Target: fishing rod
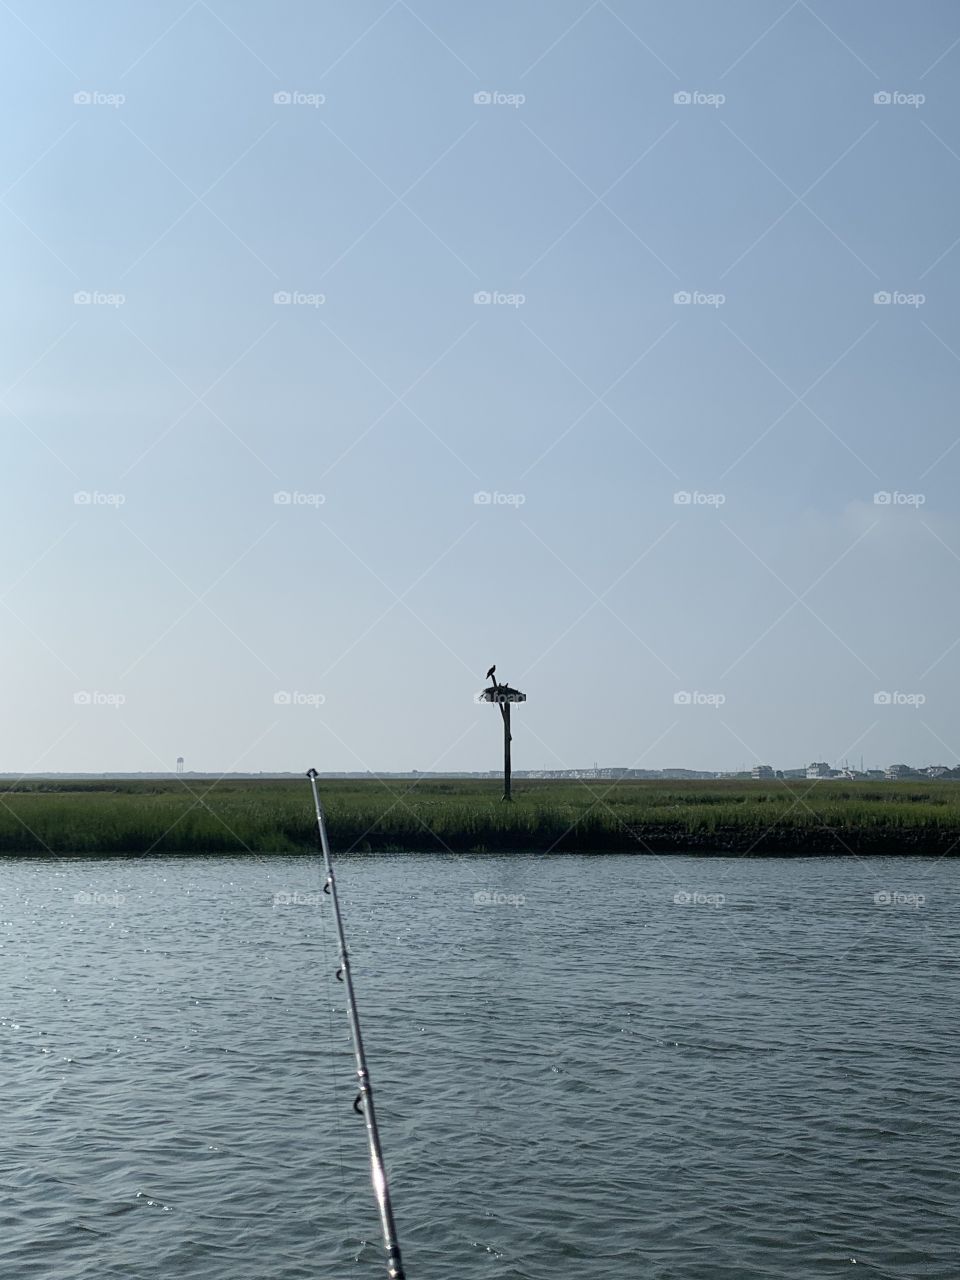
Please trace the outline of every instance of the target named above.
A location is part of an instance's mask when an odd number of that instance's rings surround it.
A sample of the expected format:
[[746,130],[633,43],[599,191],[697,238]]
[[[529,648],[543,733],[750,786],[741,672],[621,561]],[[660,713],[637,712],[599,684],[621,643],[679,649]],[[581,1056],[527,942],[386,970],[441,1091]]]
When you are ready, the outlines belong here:
[[372,1181],[379,1210],[390,1280],[406,1280],[404,1272],[375,1113],[371,1081],[365,1056],[345,937],[333,869],[324,813],[317,787],[318,772],[312,768],[305,775],[310,779],[325,870],[324,891],[331,897],[338,940],[340,966],[336,975],[345,985],[350,1026],[360,1090],[354,1102],[354,1109],[365,1118],[370,1156]]

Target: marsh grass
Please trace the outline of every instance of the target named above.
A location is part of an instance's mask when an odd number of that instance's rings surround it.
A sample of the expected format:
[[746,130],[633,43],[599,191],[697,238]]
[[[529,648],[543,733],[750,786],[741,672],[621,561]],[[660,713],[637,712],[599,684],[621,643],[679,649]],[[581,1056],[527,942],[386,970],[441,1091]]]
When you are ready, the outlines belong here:
[[[513,804],[500,801],[500,784],[490,781],[320,780],[332,842],[339,851],[423,850],[460,852],[492,850],[766,853],[957,853],[960,842],[960,784],[953,782],[868,783],[719,781],[715,782],[515,781]],[[292,853],[316,848],[309,786],[305,780],[44,781],[0,784],[0,854],[45,854]]]

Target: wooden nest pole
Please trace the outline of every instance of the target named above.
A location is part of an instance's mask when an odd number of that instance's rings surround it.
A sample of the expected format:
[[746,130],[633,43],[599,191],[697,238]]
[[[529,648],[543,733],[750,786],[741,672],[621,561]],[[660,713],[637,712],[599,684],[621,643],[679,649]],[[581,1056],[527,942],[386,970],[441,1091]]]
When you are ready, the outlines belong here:
[[502,716],[504,732],[504,788],[502,801],[512,801],[511,754],[511,707],[515,702],[526,702],[526,695],[520,691],[509,686],[495,681],[481,692],[481,700],[498,705]]

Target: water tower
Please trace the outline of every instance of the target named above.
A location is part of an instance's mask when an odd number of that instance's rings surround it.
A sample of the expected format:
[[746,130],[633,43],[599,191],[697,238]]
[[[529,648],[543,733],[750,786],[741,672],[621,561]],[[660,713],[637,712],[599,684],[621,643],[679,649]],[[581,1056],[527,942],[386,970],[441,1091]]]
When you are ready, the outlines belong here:
[[184,771],[184,759],[182,756],[178,756],[176,762],[176,775],[182,775]]

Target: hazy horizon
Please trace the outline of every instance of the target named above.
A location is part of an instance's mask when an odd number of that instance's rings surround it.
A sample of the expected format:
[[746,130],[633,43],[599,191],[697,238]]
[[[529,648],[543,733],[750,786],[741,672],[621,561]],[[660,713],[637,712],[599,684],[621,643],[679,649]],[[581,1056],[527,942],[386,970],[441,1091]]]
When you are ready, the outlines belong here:
[[[96,771],[67,770],[49,771],[0,770],[0,777],[26,780],[39,777],[86,777],[107,779],[144,776],[151,777],[223,777],[256,778],[262,776],[295,778],[307,775],[303,769],[267,769],[254,771],[194,769],[185,765],[183,770],[158,768],[135,771],[113,768]],[[403,769],[338,770],[332,767],[317,772],[319,777],[355,776],[366,777],[453,776],[464,774],[480,777],[502,778],[503,768],[502,758],[498,764],[488,769],[468,770],[443,769],[427,770],[413,766]],[[676,763],[663,765],[636,766],[638,770],[654,773],[670,773],[682,770],[712,776],[730,776],[735,773],[749,773],[754,765],[742,762],[728,769],[701,769]],[[898,759],[882,764],[866,760],[826,762],[831,768],[868,772],[884,771],[893,764],[906,764],[917,769],[935,767]],[[603,771],[631,768],[620,764],[596,761],[562,767],[565,771],[589,773],[596,769]],[[522,778],[531,773],[560,772],[560,766],[539,765],[525,765],[512,770],[512,776]],[[780,763],[760,762],[780,773],[806,770],[814,762]],[[946,767],[953,768],[960,767],[958,763]]]
[[9,128],[3,140],[5,520],[3,770],[82,772],[199,771],[495,770],[501,755],[500,715],[474,701],[488,667],[528,695],[513,717],[516,770],[605,766],[728,770],[815,760],[954,765],[960,757],[954,719],[960,638],[958,469],[960,132],[957,122],[960,11],[941,0],[912,11],[889,1],[645,5],[624,0],[452,6],[429,0],[280,5],[160,0],[147,8],[42,1],[2,11]]

